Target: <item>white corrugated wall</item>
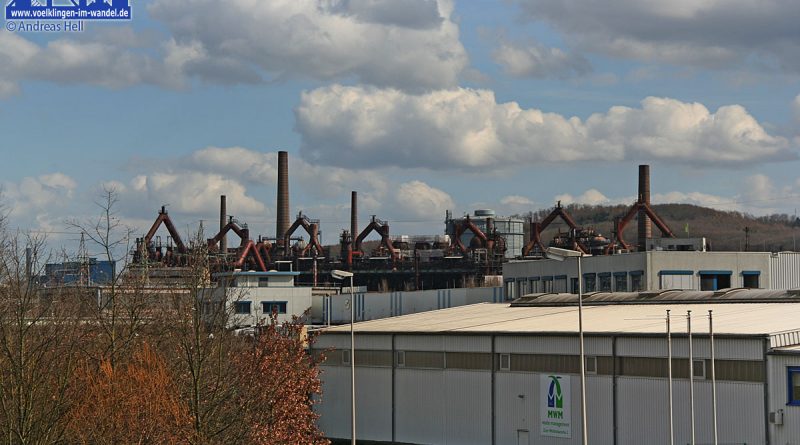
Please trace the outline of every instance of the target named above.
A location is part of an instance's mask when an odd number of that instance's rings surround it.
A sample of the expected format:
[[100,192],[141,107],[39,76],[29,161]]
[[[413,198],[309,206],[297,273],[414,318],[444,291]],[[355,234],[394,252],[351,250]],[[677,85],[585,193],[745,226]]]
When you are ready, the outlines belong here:
[[770,425],[771,432],[774,444],[800,444],[800,406],[788,406],[788,373],[787,366],[800,366],[800,355],[768,355],[768,375],[770,380],[769,395],[769,412],[776,412],[782,409],[784,414],[783,425]]
[[771,256],[770,263],[770,288],[782,290],[789,289],[795,289],[800,288],[800,253],[786,252],[781,252]]

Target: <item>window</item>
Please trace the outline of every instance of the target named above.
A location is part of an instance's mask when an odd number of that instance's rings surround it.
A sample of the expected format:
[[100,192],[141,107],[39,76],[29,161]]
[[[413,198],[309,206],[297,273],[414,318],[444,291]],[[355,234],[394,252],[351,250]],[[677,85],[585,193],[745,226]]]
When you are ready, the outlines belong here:
[[529,288],[531,293],[536,293],[540,292],[540,288],[539,285],[540,280],[539,277],[534,277],[529,279]]
[[350,365],[351,361],[351,357],[350,350],[345,349],[345,350],[340,351],[342,352],[342,364]]
[[701,379],[706,379],[706,372],[705,367],[706,363],[705,360],[699,359],[695,359],[697,360],[693,360],[693,374],[694,378]]
[[596,291],[596,274],[592,273],[588,273],[590,274],[584,274],[584,292],[592,292]]
[[500,354],[500,359],[499,366],[500,370],[504,370],[506,371],[510,370],[510,354]]
[[528,283],[526,279],[522,278],[517,280],[517,295],[521,297],[527,294],[528,294],[527,283],[528,285]]
[[731,271],[699,271],[700,278],[701,290],[710,290],[714,291],[731,287]]
[[405,365],[405,351],[397,351],[396,354],[396,363],[397,367],[404,367]]
[[578,294],[579,289],[578,288],[579,283],[578,278],[570,278],[571,284],[571,293],[576,294]]
[[630,271],[631,285],[631,292],[638,292],[643,290],[643,273],[640,271]]
[[660,289],[675,289],[688,290],[693,289],[693,271],[689,270],[663,270],[659,272],[660,280]]
[[513,279],[509,279],[505,281],[505,296],[506,300],[513,300],[515,297],[514,291],[515,289],[515,283]]
[[258,280],[258,287],[268,287],[269,285],[269,277],[259,277]]
[[605,292],[611,292],[611,277],[610,273],[602,273],[598,274],[599,282],[599,286],[598,290]]
[[597,374],[597,357],[593,356],[586,356],[585,359],[585,372],[588,374]]
[[742,287],[747,288],[759,288],[759,283],[760,271],[742,271]]
[[563,293],[567,292],[567,277],[565,274],[560,276],[554,276],[554,282],[553,291],[559,293]]
[[542,277],[542,292],[546,293],[553,292],[553,278],[552,276],[550,277]]
[[251,314],[251,302],[249,301],[239,301],[234,303],[234,309],[236,314],[240,314],[240,315],[244,314],[247,315]]
[[627,292],[628,290],[627,273],[614,273],[614,291],[619,292]]
[[262,302],[262,312],[265,314],[270,314],[274,313],[279,314],[287,314],[287,302],[283,301],[272,301],[270,302]]
[[800,367],[788,367],[788,400],[787,404],[790,405],[800,406]]

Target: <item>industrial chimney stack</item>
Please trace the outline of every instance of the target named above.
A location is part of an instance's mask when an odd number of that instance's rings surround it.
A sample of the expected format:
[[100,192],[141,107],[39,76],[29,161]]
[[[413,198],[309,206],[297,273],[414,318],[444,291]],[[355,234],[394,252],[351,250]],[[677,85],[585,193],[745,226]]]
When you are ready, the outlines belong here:
[[[221,233],[227,224],[226,196],[227,195],[220,195],[220,210],[219,229]],[[227,236],[223,236],[220,242],[219,248],[221,253],[223,254],[227,253]]]
[[358,226],[357,219],[357,192],[352,190],[351,195],[351,239],[354,244],[357,235]]
[[[645,206],[640,206],[638,217],[638,251],[646,251],[647,243],[647,239],[652,238],[652,228],[651,221],[645,210]],[[638,199],[639,203],[644,204],[648,207],[650,206],[650,172],[649,165],[639,165],[639,180]]]
[[289,195],[288,172],[288,153],[285,151],[278,151],[278,174],[277,197],[277,212],[276,235],[276,241],[278,245],[283,245],[284,236],[290,226],[289,219]]

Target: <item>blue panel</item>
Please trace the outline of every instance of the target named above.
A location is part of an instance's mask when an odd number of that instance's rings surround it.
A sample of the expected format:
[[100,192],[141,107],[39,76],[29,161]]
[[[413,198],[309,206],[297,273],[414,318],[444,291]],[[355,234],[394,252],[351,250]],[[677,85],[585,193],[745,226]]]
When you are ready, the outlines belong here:
[[566,279],[567,277],[567,275],[558,275],[553,278],[557,280]]
[[636,271],[631,271],[628,273],[632,276],[644,275],[644,271],[640,270]]
[[695,273],[691,270],[663,270],[658,273],[660,275],[692,275]]
[[744,275],[754,275],[759,276],[761,273],[761,271],[742,271],[741,274]]
[[610,277],[611,275],[611,273],[609,272],[605,272],[601,273],[596,274],[600,277]]
[[732,275],[732,271],[728,270],[727,271],[723,270],[702,270],[698,272],[701,275]]

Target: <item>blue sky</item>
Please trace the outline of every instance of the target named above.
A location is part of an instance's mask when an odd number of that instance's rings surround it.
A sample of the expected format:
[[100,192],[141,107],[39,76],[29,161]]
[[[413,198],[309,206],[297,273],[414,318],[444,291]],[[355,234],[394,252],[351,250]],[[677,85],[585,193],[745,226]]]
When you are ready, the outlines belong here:
[[164,203],[178,226],[187,230],[217,218],[219,194],[227,194],[229,210],[258,234],[274,235],[276,151],[290,152],[291,209],[321,220],[324,241],[331,244],[348,224],[349,191],[360,191],[360,221],[373,214],[390,222],[394,234],[440,234],[446,208],[458,215],[487,206],[505,215],[550,207],[558,200],[590,204],[630,202],[636,194],[636,164],[651,163],[655,201],[685,202],[753,213],[794,213],[800,202],[798,163],[800,108],[800,3],[773,0],[751,1],[682,0],[674,2],[559,0],[460,1],[440,0],[317,0],[267,1],[153,0],[131,2],[135,18],[129,23],[87,23],[83,34],[0,33],[0,145],[6,161],[0,164],[0,183],[11,226],[48,232],[57,244],[74,238],[64,221],[89,217],[103,185],[117,189],[121,219],[144,233]]

